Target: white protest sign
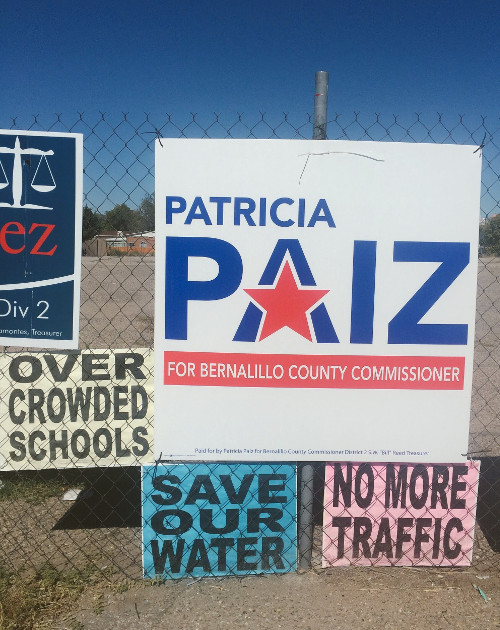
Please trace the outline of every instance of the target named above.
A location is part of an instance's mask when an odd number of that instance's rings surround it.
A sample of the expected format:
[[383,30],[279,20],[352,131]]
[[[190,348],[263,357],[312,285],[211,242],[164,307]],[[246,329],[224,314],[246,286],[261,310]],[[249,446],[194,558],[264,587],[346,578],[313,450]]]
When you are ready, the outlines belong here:
[[65,353],[5,353],[0,356],[0,372],[3,376],[0,386],[0,470],[20,470],[98,466],[121,466],[152,462],[153,422],[153,354],[151,348],[121,350],[89,350]]

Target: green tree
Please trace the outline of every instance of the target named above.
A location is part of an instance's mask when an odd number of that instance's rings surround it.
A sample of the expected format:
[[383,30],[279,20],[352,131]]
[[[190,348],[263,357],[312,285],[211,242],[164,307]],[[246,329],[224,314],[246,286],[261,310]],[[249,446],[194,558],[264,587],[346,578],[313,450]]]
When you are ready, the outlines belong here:
[[141,223],[141,231],[154,231],[155,227],[155,205],[154,194],[147,194],[143,199],[138,209],[138,214],[139,212]]
[[105,214],[103,220],[103,224],[102,226],[104,230],[114,230],[126,232],[135,232],[141,230],[140,221],[140,216],[138,212],[133,210],[125,204],[119,204]]
[[82,243],[93,238],[99,233],[101,229],[101,225],[102,215],[96,212],[93,212],[89,206],[85,205],[83,209],[82,224]]
[[500,214],[497,214],[486,220],[485,223],[480,226],[479,239],[479,244],[484,247],[487,254],[496,256],[500,256]]

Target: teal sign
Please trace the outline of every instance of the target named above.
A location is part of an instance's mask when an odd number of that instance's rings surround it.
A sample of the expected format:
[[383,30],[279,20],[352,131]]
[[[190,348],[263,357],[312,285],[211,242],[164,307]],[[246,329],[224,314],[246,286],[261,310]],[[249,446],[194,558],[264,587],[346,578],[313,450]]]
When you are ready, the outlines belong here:
[[143,467],[142,486],[143,506],[143,554],[144,576],[150,578],[158,576],[169,578],[290,572],[296,569],[297,557],[296,480],[296,466],[289,464],[236,464],[201,463],[149,466]]

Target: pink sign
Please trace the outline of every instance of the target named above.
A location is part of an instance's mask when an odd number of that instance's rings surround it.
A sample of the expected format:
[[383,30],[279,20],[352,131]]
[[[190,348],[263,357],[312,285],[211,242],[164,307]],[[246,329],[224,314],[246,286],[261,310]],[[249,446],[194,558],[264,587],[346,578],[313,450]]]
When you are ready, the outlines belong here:
[[466,566],[471,565],[479,473],[479,462],[468,462],[460,464],[372,464],[332,463],[326,465],[325,480],[323,547],[323,567],[354,565],[373,566],[414,565]]

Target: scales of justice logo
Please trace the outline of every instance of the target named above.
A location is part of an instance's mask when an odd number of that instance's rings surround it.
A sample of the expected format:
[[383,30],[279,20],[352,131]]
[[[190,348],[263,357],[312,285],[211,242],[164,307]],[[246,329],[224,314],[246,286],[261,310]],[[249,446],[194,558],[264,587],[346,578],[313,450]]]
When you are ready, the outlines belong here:
[[[56,184],[46,156],[54,156],[53,150],[45,151],[32,147],[21,149],[20,142],[18,135],[16,138],[14,148],[0,146],[0,154],[10,154],[14,155],[12,174],[10,182],[1,159],[0,160],[0,190],[4,189],[11,184],[12,190],[13,203],[0,202],[0,207],[27,209],[53,210],[53,207],[38,205],[27,203],[23,204],[21,201],[24,185],[23,184],[23,173],[22,156],[29,155],[40,156],[35,172],[30,185],[36,191],[42,193],[52,192],[56,187]],[[25,165],[31,164],[25,157]]]

